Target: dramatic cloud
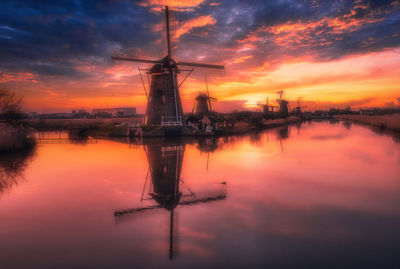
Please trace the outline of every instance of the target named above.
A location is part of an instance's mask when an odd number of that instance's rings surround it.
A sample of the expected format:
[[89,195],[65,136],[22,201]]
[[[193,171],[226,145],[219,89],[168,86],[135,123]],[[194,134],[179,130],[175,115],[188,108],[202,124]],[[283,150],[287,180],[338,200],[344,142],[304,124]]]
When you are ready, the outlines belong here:
[[174,57],[181,60],[215,63],[225,63],[226,73],[197,70],[183,86],[182,92],[185,108],[190,109],[194,95],[204,88],[204,75],[208,76],[215,96],[221,101],[221,109],[231,109],[233,105],[252,107],[269,95],[272,99],[278,89],[285,89],[288,97],[294,100],[300,95],[311,102],[318,101],[326,106],[376,97],[364,105],[383,105],[396,99],[400,74],[399,67],[392,61],[400,59],[400,0],[288,0],[284,1],[242,0],[212,1],[202,0],[148,0],[94,0],[58,1],[16,0],[0,2],[0,86],[17,91],[24,96],[26,105],[33,109],[69,109],[75,106],[91,108],[108,105],[123,105],[138,106],[143,112],[146,101],[142,85],[137,72],[137,64],[111,61],[110,54],[118,52],[144,57],[161,58],[165,52],[163,5],[170,5],[173,10]]
[[209,16],[200,16],[200,17],[189,20],[183,23],[176,31],[176,38],[178,38],[187,33],[191,31],[192,29],[202,27],[209,25],[213,25],[217,22],[216,21],[213,17]]

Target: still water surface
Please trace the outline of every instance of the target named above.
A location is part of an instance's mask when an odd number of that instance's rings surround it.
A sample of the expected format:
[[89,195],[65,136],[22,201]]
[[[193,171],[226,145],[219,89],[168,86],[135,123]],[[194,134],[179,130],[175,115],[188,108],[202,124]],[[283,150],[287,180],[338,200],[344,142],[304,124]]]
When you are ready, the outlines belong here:
[[0,268],[261,268],[400,268],[400,146],[398,138],[376,133],[365,127],[340,123],[321,122],[272,130],[255,135],[194,141],[190,139],[181,140],[115,141],[87,139],[69,140],[67,133],[38,133],[38,145],[34,151],[0,159]]

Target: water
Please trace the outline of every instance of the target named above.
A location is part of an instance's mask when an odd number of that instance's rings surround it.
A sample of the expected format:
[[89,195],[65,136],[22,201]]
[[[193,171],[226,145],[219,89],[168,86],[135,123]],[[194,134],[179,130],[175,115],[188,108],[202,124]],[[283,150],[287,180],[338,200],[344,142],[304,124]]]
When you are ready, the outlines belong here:
[[321,122],[273,130],[255,135],[194,141],[194,139],[137,141],[127,142],[77,138],[68,133],[42,133],[35,152],[27,152],[0,159],[0,268],[209,268],[396,268],[400,267],[399,249],[400,205],[400,145],[397,137],[377,133],[365,127],[349,124]]

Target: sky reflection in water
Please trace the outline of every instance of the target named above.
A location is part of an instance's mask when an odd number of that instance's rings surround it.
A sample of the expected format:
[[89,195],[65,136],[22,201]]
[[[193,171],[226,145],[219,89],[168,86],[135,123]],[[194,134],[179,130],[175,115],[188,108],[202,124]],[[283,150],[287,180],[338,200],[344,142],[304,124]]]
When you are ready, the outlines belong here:
[[[61,134],[63,143],[43,142],[38,145],[35,156],[15,178],[15,184],[0,193],[0,264],[2,268],[73,268],[194,267],[272,267],[297,268],[301,267],[376,268],[400,266],[398,255],[400,214],[400,149],[398,138],[376,133],[365,127],[340,123],[323,122],[282,128],[248,136],[193,141],[159,140],[145,141],[139,145],[103,140],[80,140],[74,143],[64,143],[69,135]],[[179,184],[173,182],[174,175],[180,179]],[[149,159],[151,163],[147,179]]]

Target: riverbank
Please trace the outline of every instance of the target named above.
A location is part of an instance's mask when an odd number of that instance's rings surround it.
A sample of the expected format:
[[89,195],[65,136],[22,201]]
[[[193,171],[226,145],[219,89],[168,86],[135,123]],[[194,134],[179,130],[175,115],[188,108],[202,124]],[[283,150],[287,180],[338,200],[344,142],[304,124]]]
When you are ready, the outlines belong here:
[[[68,130],[98,138],[105,137],[124,137],[129,136],[128,125],[132,123],[141,123],[141,119],[135,118],[116,118],[112,119],[57,119],[31,120],[26,122],[28,125],[36,130]],[[262,119],[264,118],[251,119],[253,118],[238,120],[228,127],[218,128],[213,135],[218,136],[242,134],[258,131],[265,129],[301,122],[301,118],[293,116],[287,118],[273,119]]]
[[218,135],[226,135],[243,134],[248,133],[254,131],[260,131],[266,129],[273,128],[296,123],[303,121],[301,118],[294,116],[290,116],[292,117],[273,119],[261,119],[255,122],[247,121],[241,121],[235,122],[233,126],[228,128],[219,129],[216,133]]
[[102,127],[111,126],[116,126],[125,124],[133,122],[140,122],[143,120],[140,118],[98,118],[96,119],[35,119],[25,120],[26,124],[35,129],[44,130],[53,130],[72,129],[76,128],[77,129],[94,129]]
[[358,123],[376,127],[388,129],[400,132],[400,114],[389,114],[387,115],[368,116],[362,115],[344,115],[336,116],[337,119],[343,120],[347,120]]

